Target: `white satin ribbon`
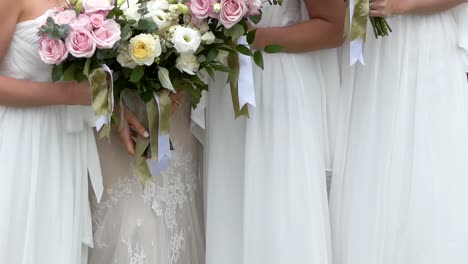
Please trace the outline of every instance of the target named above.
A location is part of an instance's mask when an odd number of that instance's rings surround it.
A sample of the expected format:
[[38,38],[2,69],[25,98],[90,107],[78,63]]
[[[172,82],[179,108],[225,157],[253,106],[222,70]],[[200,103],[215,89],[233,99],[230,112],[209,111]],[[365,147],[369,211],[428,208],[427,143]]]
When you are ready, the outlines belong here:
[[[362,65],[365,65],[363,54],[363,40],[359,39],[355,39],[357,40],[352,40],[350,43],[350,64],[351,66],[355,64],[359,61]],[[350,25],[349,32],[352,32],[353,17],[355,5],[355,1],[353,0],[349,0],[349,27]]]
[[[147,162],[149,168],[152,175],[155,176],[159,175],[161,172],[165,171],[169,168],[170,164],[171,157],[170,142],[170,137],[169,133],[161,135],[158,130],[158,159],[156,160],[148,159]],[[161,111],[159,97],[156,95],[154,95],[158,106],[159,114]],[[159,123],[159,127],[161,127],[161,116],[160,114]]]
[[[239,53],[239,64],[240,68],[239,70],[238,89],[239,103],[241,108],[248,104],[253,107],[256,107],[256,102],[254,85],[253,74],[253,69],[252,58],[248,56]],[[245,36],[243,36],[238,39],[238,44],[248,45],[247,41]]]
[[111,109],[109,116],[101,115],[100,118],[99,116],[95,122],[96,130],[99,131],[101,130],[104,125],[108,125],[110,121],[109,118],[112,114],[114,109],[114,99],[113,80],[113,76],[112,72],[108,66],[104,64],[103,63],[102,67],[106,73],[108,73],[110,77],[110,87],[111,99],[109,103],[111,104],[110,111]]

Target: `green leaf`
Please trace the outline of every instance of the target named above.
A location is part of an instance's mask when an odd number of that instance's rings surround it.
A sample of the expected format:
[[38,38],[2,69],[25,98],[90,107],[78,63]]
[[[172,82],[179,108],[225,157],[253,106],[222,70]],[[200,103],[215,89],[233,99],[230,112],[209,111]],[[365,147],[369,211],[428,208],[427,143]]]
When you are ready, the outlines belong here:
[[213,81],[215,81],[215,74],[213,68],[210,67],[206,67],[204,68]]
[[284,49],[285,48],[279,45],[271,44],[273,45],[269,45],[265,47],[264,51],[267,53],[278,53],[283,51]]
[[63,76],[63,65],[54,65],[52,69],[52,81],[56,82],[57,81],[61,80],[61,79]]
[[232,40],[236,40],[241,36],[243,36],[246,32],[244,28],[245,27],[240,24],[237,24],[232,27],[224,30],[224,33],[226,37],[231,37]]
[[88,58],[85,63],[84,66],[83,71],[83,75],[88,76],[89,76],[90,70],[90,68],[92,60]]
[[217,71],[226,72],[230,72],[230,69],[227,67],[221,64],[215,64],[210,66],[212,67],[212,68]]
[[255,39],[257,29],[256,31],[256,29],[247,33],[247,41],[249,45],[252,45]]
[[136,68],[132,70],[129,81],[133,83],[136,83],[140,81],[144,75],[144,67],[140,66],[137,66]]
[[262,51],[255,51],[253,58],[256,65],[263,70],[264,69],[264,65],[263,56],[261,52]]
[[210,50],[209,48],[206,58],[206,63],[209,63],[213,61],[217,58],[218,54],[218,50],[215,48],[211,48]]
[[248,56],[253,56],[252,52],[247,46],[243,45],[237,45],[236,47],[237,51],[238,51],[242,54]]
[[262,17],[262,13],[258,14],[260,15],[251,16],[250,19],[254,24],[257,24],[261,21]]
[[76,80],[75,75],[79,69],[78,65],[77,63],[73,63],[67,68],[63,74],[63,80],[66,81],[72,81]]

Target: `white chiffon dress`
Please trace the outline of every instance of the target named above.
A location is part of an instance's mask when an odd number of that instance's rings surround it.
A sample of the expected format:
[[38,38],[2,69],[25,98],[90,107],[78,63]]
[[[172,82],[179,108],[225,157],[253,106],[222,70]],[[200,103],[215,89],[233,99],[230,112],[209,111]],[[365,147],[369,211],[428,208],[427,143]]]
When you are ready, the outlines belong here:
[[[0,106],[0,263],[29,264],[78,264],[85,263],[87,246],[92,246],[91,218],[88,197],[88,170],[98,198],[102,190],[99,162],[93,133],[90,125],[93,117],[90,107],[55,106],[37,107],[21,107]],[[37,43],[37,28],[46,18],[46,14],[36,19],[18,23],[9,48],[0,65],[0,75],[39,82],[50,82],[51,67],[43,63],[39,57]]]
[[[448,11],[426,15],[408,15],[392,17],[388,21],[394,32],[388,37],[376,40],[372,34],[368,34],[364,52],[367,65],[343,66],[343,90],[340,113],[334,173],[332,184],[330,209],[331,213],[334,256],[334,264],[468,264],[468,87],[463,61],[466,52],[459,44],[466,43],[468,24],[465,19],[456,20],[456,8]],[[349,58],[349,53],[345,53],[343,58]]]
[[174,148],[171,154],[172,158],[170,168],[159,176],[154,177],[144,188],[135,173],[133,157],[129,156],[119,141],[117,136],[113,131],[110,141],[104,139],[97,142],[98,146],[103,173],[105,190],[101,204],[93,203],[93,222],[95,247],[90,252],[88,264],[204,264],[205,254],[203,188],[201,176],[199,172],[199,154],[200,144],[190,132],[190,103],[187,99],[179,110],[171,119],[171,138]]
[[[254,68],[254,78],[257,108],[251,108],[251,118],[234,120],[229,88],[224,86],[225,78],[211,87],[207,101],[207,113],[205,170],[207,175],[207,264],[331,264],[330,232],[325,170],[331,166],[329,158],[332,142],[329,136],[333,119],[331,115],[339,85],[339,76],[336,49],[317,52],[298,54],[264,54],[265,69]],[[280,6],[266,6],[263,11],[263,18],[260,27],[284,26],[301,22],[309,18],[301,0],[287,0]]]

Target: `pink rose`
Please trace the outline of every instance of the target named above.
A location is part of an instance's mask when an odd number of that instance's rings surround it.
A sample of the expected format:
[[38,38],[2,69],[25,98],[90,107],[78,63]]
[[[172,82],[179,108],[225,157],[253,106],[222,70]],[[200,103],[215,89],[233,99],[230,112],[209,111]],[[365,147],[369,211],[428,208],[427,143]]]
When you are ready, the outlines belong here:
[[96,43],[93,38],[93,37],[89,31],[83,28],[82,29],[72,30],[67,37],[65,41],[65,44],[70,54],[77,58],[89,58],[93,56],[95,52],[96,48]]
[[67,9],[69,10],[66,10],[59,12],[52,17],[57,25],[62,26],[60,25],[68,24],[72,23],[76,18],[76,12],[73,10]]
[[262,12],[260,11],[263,6],[263,4],[262,0],[247,0],[248,12],[248,16],[253,16],[258,15]]
[[200,20],[208,17],[212,15],[213,13],[213,0],[191,0],[189,6],[190,9],[193,16],[194,17]]
[[84,9],[86,14],[90,14],[99,12],[100,11],[108,11],[113,9],[113,7],[110,2],[109,0],[83,0],[82,3]]
[[90,17],[91,21],[91,25],[92,24],[94,28],[100,28],[105,18],[106,17],[102,14],[96,13],[97,14],[92,14]]
[[219,14],[219,19],[222,24],[227,28],[231,28],[241,20],[247,12],[248,10],[244,0],[221,0],[220,5],[221,3],[221,10]]
[[45,36],[40,38],[39,43],[39,54],[43,62],[47,64],[54,64],[58,65],[66,59],[68,55],[68,51],[63,41],[59,39],[54,39],[47,37],[49,36]]
[[93,27],[91,23],[91,18],[88,16],[84,14],[80,14],[70,25],[70,26],[73,30],[84,29],[82,28],[89,30],[87,31],[91,31]]
[[93,37],[95,42],[96,42],[97,48],[104,49],[110,49],[114,46],[116,42],[120,40],[121,31],[120,30],[120,26],[113,20],[109,19],[101,23],[101,27],[93,31],[92,34]]

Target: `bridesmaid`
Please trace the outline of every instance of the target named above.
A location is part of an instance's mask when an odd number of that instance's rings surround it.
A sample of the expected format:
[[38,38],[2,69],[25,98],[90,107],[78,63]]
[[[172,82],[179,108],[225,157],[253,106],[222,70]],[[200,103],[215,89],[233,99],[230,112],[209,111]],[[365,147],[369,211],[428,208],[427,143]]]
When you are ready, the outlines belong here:
[[286,48],[282,54],[264,54],[265,69],[254,68],[253,73],[257,108],[251,108],[251,118],[235,120],[228,92],[224,87],[225,79],[210,89],[207,105],[207,155],[206,159],[207,185],[207,264],[331,264],[330,232],[325,170],[329,165],[328,153],[331,143],[328,138],[332,122],[333,106],[332,102],[339,87],[338,61],[335,47],[343,43],[344,5],[342,0],[286,0],[281,7],[266,5],[263,10],[263,17],[256,34],[255,48],[262,48],[269,44],[276,43]]
[[[0,263],[31,264],[79,264],[87,260],[86,255],[81,255],[92,242],[92,235],[88,196],[88,171],[99,184],[100,168],[92,129],[84,124],[84,108],[77,105],[90,105],[91,93],[88,83],[54,83],[50,82],[51,66],[43,63],[38,53],[38,28],[46,19],[46,10],[62,5],[61,1],[45,0],[1,0],[0,5],[0,31],[2,35],[0,41],[0,232]],[[64,105],[76,105],[72,107]]]
[[366,66],[358,65],[354,67],[343,65],[343,92],[340,124],[331,194],[331,212],[334,255],[334,264],[468,264],[468,86],[464,72],[463,51],[459,44],[458,28],[468,28],[468,24],[456,25],[456,7],[467,0],[371,0],[371,15],[387,17],[394,33],[384,39],[375,39],[373,34],[368,34],[364,52]]

